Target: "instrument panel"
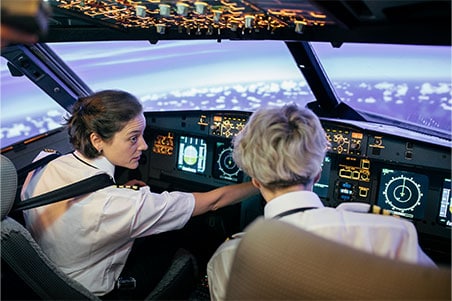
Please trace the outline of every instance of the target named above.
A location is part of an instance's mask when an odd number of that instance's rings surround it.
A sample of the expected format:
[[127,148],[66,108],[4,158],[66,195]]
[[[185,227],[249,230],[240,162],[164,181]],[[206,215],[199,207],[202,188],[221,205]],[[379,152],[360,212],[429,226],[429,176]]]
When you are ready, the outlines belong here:
[[[452,223],[451,164],[451,142],[444,140],[397,128],[360,122],[320,118],[331,146],[324,160],[321,178],[314,188],[326,206],[334,207],[344,202],[361,202],[376,205],[388,210],[393,214],[412,221],[420,234],[436,241],[446,242],[450,257],[450,234]],[[217,187],[249,180],[248,176],[237,167],[232,157],[232,139],[245,125],[250,115],[248,112],[224,111],[184,111],[182,112],[146,112],[147,126],[145,137],[149,145],[146,164],[139,166],[143,177],[147,177],[151,187],[158,187],[162,190],[204,191]]]

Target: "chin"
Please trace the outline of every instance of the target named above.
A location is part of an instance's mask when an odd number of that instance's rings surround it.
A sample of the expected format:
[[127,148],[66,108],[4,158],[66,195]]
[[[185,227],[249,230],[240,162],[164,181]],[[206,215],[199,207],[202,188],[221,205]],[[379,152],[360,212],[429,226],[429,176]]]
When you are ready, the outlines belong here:
[[135,169],[137,168],[139,164],[138,162],[133,162],[135,163],[131,163],[126,166],[127,168],[131,169]]

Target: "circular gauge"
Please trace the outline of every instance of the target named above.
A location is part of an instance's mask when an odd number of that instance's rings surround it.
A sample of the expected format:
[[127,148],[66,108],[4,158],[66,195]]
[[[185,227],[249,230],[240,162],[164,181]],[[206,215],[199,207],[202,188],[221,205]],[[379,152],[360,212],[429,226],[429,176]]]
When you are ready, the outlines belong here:
[[385,190],[384,188],[383,194],[385,198],[385,202],[390,206],[392,210],[403,212],[415,210],[413,209],[417,206],[420,205],[420,201],[423,194],[421,191],[421,185],[419,184],[412,178],[407,177],[402,175],[396,177],[392,177],[385,185]]
[[198,159],[198,152],[196,148],[192,146],[187,146],[184,150],[183,157],[183,161],[188,165],[195,165]]
[[230,147],[222,150],[219,154],[217,162],[219,167],[219,169],[222,173],[224,177],[229,179],[236,178],[240,170],[234,161],[232,155],[232,148]]

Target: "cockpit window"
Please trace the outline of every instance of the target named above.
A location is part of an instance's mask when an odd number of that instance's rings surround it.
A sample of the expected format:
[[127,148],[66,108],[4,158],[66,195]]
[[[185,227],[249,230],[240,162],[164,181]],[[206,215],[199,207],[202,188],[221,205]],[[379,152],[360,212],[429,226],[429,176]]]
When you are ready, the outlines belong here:
[[7,60],[1,56],[0,61],[1,83],[1,92],[0,113],[1,119],[0,143],[1,148],[6,147],[15,143],[55,129],[61,127],[63,122],[63,117],[66,111],[56,102],[25,76],[12,76],[7,66]]
[[296,102],[301,105],[313,101],[314,97],[285,44],[280,41],[230,41],[197,40],[193,41],[160,41],[154,45],[146,41],[122,41],[86,43],[54,43],[49,45],[88,85],[94,91],[105,89],[122,89],[137,95],[142,101],[146,111],[191,110],[243,110],[252,111],[261,106],[278,106],[291,102]]
[[[280,106],[293,101],[303,106],[316,99],[287,47],[283,41],[245,41],[183,40],[179,41],[160,41],[155,44],[145,41],[124,41],[53,43],[48,44],[93,91],[108,89],[122,89],[137,95],[142,102],[146,111],[213,110],[236,110],[253,111],[261,106]],[[382,44],[345,44],[335,49],[328,43],[313,42],[311,44],[339,99],[355,109],[377,119],[381,118],[401,124],[409,123],[450,134],[451,130],[452,93],[451,74],[451,47],[445,46],[392,45]],[[1,58],[1,146],[4,147],[60,126],[66,111],[25,77],[12,77],[7,67],[6,60]]]
[[451,63],[451,47],[441,46],[398,45],[378,44],[344,44],[338,48],[334,48],[328,43],[312,43],[313,48],[333,86],[339,99],[355,109],[383,117],[434,129],[447,133],[451,131],[452,94]]

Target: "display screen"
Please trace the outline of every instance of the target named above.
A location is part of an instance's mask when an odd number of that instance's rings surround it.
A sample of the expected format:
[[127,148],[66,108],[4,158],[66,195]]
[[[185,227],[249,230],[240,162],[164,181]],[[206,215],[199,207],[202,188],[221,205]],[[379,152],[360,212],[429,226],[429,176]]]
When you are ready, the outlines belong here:
[[326,156],[322,164],[322,172],[321,177],[318,182],[314,184],[313,191],[321,198],[326,198],[328,195],[328,191],[330,175],[331,165],[331,158],[328,156]]
[[229,142],[228,144],[222,142],[217,142],[215,152],[215,162],[214,167],[212,173],[213,177],[220,179],[223,179],[235,182],[241,181],[243,177],[243,173],[236,164],[232,156],[233,151],[232,147]]
[[422,219],[424,216],[424,211],[427,195],[429,182],[427,176],[422,174],[411,172],[384,168],[381,173],[379,191],[377,205],[384,209],[389,209],[392,213],[409,218],[418,219]]
[[448,179],[444,179],[443,186],[441,192],[441,196],[439,212],[438,217],[439,223],[440,223],[447,226],[452,226],[452,205],[451,184],[451,178],[446,178]]
[[179,140],[178,157],[178,164],[177,162],[178,169],[189,172],[194,173],[204,173],[206,168],[206,161],[207,147],[205,139],[188,136],[181,136]]

